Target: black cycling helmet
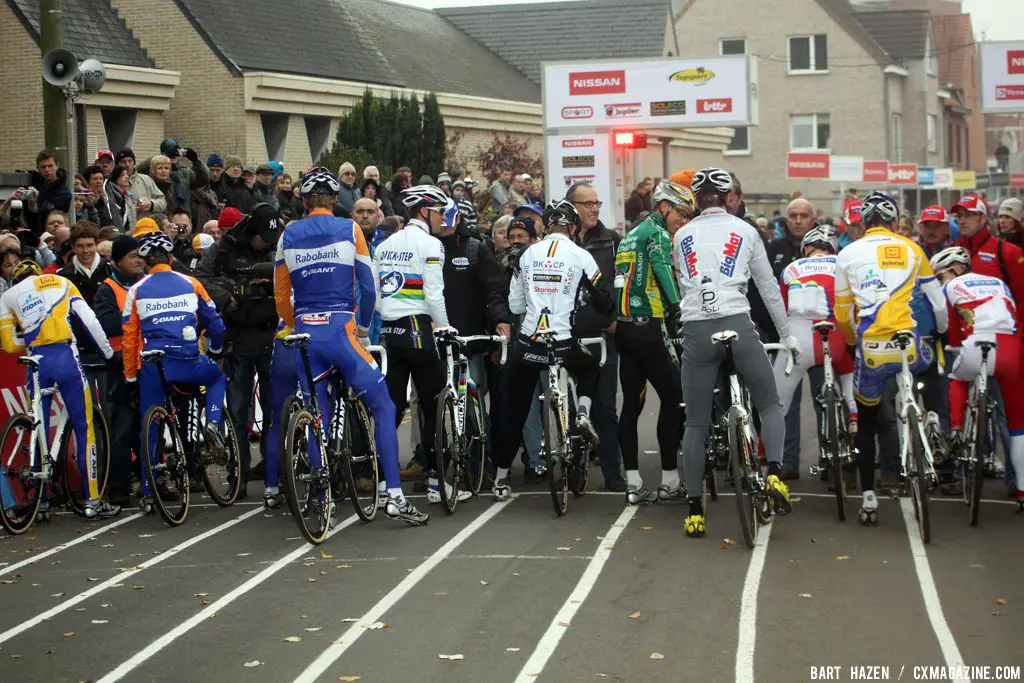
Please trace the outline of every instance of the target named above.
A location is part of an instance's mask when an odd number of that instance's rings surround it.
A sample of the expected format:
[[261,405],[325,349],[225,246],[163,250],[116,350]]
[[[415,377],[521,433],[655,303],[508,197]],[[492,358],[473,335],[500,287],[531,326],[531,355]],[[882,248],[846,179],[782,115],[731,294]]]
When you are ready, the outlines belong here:
[[582,227],[582,220],[577,209],[573,203],[566,199],[558,199],[548,203],[543,212],[543,219],[546,226],[553,224],[570,228],[570,232],[574,232]]
[[337,195],[340,190],[340,183],[336,175],[326,168],[320,167],[313,167],[306,172],[302,177],[300,183],[300,193],[303,197],[315,194],[332,195]]
[[173,242],[164,232],[152,232],[143,235],[138,238],[138,242],[137,253],[144,258],[148,258],[152,255],[163,254],[171,254],[173,250]]

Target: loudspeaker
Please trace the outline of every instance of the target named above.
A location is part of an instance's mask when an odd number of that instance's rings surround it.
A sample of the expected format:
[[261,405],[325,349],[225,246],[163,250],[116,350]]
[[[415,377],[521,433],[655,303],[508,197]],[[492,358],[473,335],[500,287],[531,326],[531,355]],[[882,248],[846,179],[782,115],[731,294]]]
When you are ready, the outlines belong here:
[[44,80],[48,83],[58,88],[66,86],[77,78],[79,72],[77,59],[71,51],[59,48],[48,52],[43,56],[42,73]]
[[80,66],[80,76],[83,93],[87,95],[93,94],[101,90],[105,82],[105,68],[103,63],[98,60],[90,58],[82,62]]

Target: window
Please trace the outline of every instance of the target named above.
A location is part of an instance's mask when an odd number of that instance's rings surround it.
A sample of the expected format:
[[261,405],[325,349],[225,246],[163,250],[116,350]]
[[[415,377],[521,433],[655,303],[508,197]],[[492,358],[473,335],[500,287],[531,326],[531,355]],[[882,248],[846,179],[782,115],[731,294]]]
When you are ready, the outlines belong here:
[[826,150],[830,148],[830,118],[828,114],[811,114],[809,115],[791,115],[790,120],[790,149],[795,150]]
[[749,154],[750,150],[749,135],[749,128],[745,127],[735,127],[733,137],[726,149],[726,154],[732,153],[737,154]]
[[901,117],[900,113],[892,113],[891,136],[891,147],[889,155],[889,159],[893,162],[898,163],[902,161]]
[[281,114],[261,113],[260,115],[268,158],[272,160],[280,160],[284,158],[289,120],[289,115]]
[[331,121],[330,117],[314,116],[305,116],[305,122],[306,134],[312,160],[314,164],[319,162],[319,159],[328,147]]
[[938,71],[938,63],[937,54],[934,49],[931,30],[929,29],[926,35],[925,53],[926,61],[926,74],[929,76],[936,76]]
[[789,73],[801,73],[824,72],[828,71],[827,50],[827,36],[823,34],[809,36],[797,36],[788,38]]
[[746,54],[746,40],[741,38],[739,39],[720,39],[720,54],[724,56],[731,55],[742,55]]
[[[107,148],[115,151],[126,148],[131,148],[136,126],[138,110],[134,109],[104,108],[100,111],[107,144]],[[91,155],[90,160],[96,157]]]
[[937,148],[937,116],[929,113],[927,116],[927,133],[928,151],[933,153],[938,151]]

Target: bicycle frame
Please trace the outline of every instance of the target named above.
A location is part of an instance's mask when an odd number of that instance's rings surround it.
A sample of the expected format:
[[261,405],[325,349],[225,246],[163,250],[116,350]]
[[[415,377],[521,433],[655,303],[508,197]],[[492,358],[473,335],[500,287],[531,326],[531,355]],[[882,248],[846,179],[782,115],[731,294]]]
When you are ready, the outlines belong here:
[[[67,410],[60,410],[54,440],[51,444],[47,436],[46,419],[43,409],[43,398],[60,394],[56,386],[41,390],[39,383],[38,366],[35,362],[30,367],[30,381],[32,386],[30,414],[33,422],[33,437],[30,446],[30,460],[28,464],[32,473],[31,477],[45,483],[51,481],[53,465],[59,457],[60,437],[63,433],[69,418]],[[40,458],[40,453],[44,453],[45,457]],[[10,467],[12,463],[8,462],[5,466]],[[35,471],[38,465],[39,471]]]
[[[920,437],[927,470],[934,471],[933,459],[930,445],[924,427],[924,422],[920,404],[916,395],[915,381],[909,365],[907,349],[901,348],[901,369],[897,376],[896,412],[898,419],[898,432],[900,443],[900,457],[904,475],[908,472],[909,459],[911,455],[911,429],[916,428]],[[914,427],[910,426],[909,413],[911,404],[915,407],[916,418]]]
[[[575,405],[579,406],[575,383],[570,376],[569,372],[558,362],[554,355],[554,337],[547,337],[549,358],[548,367],[548,391],[554,396],[559,418],[564,434],[570,434],[569,414],[567,399],[571,395]],[[599,367],[603,367],[606,362],[607,356],[606,342],[603,337],[595,337],[591,338],[580,338],[580,342],[582,346],[599,345],[601,349]]]
[[[486,341],[501,344],[501,365],[505,364],[507,353],[507,341],[505,337],[497,335],[473,335],[464,337],[458,336],[453,336],[454,344],[439,338],[439,343],[445,347],[446,379],[446,388],[451,390],[456,397],[456,419],[455,424],[457,435],[460,439],[465,437],[469,398],[470,394],[476,392],[476,384],[472,376],[470,358],[461,352],[461,346],[480,341]],[[460,350],[456,353],[455,348],[456,344],[460,346]]]
[[[972,380],[963,419],[963,433],[965,437],[971,439],[968,449],[968,462],[974,461],[978,456],[976,452],[977,446],[977,441],[974,437],[974,432],[978,411],[985,410],[989,416],[987,423],[990,427],[993,423],[993,413],[991,400],[988,390],[988,385],[989,354],[988,350],[983,348],[982,353],[981,365],[978,375]],[[992,459],[994,452],[994,443],[992,448],[988,449],[986,462]],[[986,397],[986,406],[979,405],[979,397],[983,392]],[[946,346],[946,351],[960,351],[959,347]]]

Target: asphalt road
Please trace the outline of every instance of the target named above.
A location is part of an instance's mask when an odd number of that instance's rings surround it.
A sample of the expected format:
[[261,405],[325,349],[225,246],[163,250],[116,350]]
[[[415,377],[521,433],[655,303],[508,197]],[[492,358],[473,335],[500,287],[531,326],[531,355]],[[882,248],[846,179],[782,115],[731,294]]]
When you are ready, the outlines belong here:
[[[502,506],[483,499],[462,504],[451,518],[435,507],[429,526],[410,529],[382,517],[367,526],[346,518],[319,549],[303,544],[288,513],[268,513],[252,500],[229,508],[195,507],[184,526],[171,530],[157,518],[130,514],[96,526],[65,514],[19,538],[0,538],[0,681],[59,683],[85,681],[177,682],[388,681],[752,681],[857,680],[856,674],[894,680],[1020,680],[1024,659],[1024,519],[1010,502],[995,498],[983,506],[979,528],[969,528],[964,504],[950,499],[933,503],[932,544],[922,546],[905,502],[884,500],[879,527],[867,529],[856,524],[856,500],[849,503],[847,523],[839,522],[825,485],[807,476],[795,484],[795,512],[765,527],[753,552],[743,546],[732,498],[723,496],[709,507],[707,538],[688,540],[682,530],[685,505],[625,508],[621,494],[594,492],[571,502],[568,516],[555,518],[546,490],[524,488],[516,471],[516,499]],[[641,428],[643,474],[657,484],[653,399]],[[814,456],[813,423],[804,415],[804,472]],[[917,668],[959,665],[987,667],[959,677]]]

